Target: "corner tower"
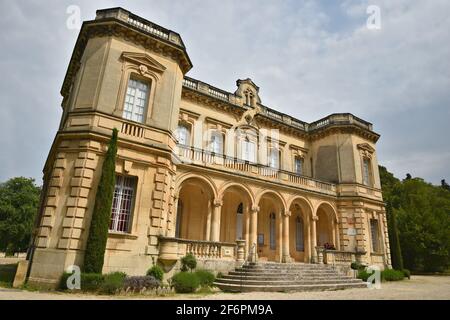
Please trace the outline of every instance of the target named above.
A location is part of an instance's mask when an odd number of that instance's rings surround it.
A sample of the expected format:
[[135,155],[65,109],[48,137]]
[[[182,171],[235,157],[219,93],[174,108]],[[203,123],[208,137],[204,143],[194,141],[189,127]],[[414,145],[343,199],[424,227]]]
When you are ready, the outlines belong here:
[[78,37],[61,90],[63,115],[59,127],[44,168],[44,180],[42,201],[30,256],[29,281],[52,286],[56,284],[64,270],[71,265],[82,265],[95,196],[107,143],[114,127],[119,130],[119,140],[116,173],[123,185],[123,194],[128,194],[130,199],[120,198],[125,208],[134,208],[133,215],[125,216],[117,212],[117,220],[109,234],[105,258],[105,273],[119,265],[131,274],[145,270],[157,254],[157,238],[174,229],[173,187],[172,182],[176,169],[172,162],[172,152],[176,143],[173,133],[177,126],[182,87],[184,75],[192,66],[180,35],[141,18],[121,8],[98,10],[95,20],[84,22]]

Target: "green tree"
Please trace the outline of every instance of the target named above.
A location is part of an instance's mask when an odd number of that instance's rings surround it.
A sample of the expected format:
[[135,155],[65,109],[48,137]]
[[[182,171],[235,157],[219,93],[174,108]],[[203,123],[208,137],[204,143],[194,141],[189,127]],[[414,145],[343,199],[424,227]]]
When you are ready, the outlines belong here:
[[34,184],[34,179],[21,177],[11,178],[11,179],[4,183],[0,184],[0,251],[4,251],[8,254],[11,255],[17,252],[22,252],[26,250],[29,244],[34,225],[34,221],[39,207],[40,195],[41,189]]
[[84,272],[89,273],[101,273],[102,271],[110,221],[113,196],[115,187],[115,163],[117,151],[117,139],[118,131],[114,128],[105,158],[103,163],[101,175],[96,195],[92,217],[85,254],[84,265]]
[[399,188],[400,182],[392,173],[388,172],[386,168],[382,166],[379,166],[380,179],[381,181],[383,195],[386,205],[386,212],[389,238],[391,255],[392,265],[394,269],[401,270],[404,268],[402,254],[400,245],[399,234],[397,224],[396,211],[393,204],[399,204],[395,197],[396,190]]

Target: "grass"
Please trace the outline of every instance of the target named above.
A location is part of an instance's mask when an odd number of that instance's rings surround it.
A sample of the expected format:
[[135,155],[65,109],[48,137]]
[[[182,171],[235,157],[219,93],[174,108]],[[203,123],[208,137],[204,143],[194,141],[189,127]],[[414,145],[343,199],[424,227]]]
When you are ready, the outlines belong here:
[[12,287],[12,286],[16,272],[17,266],[17,264],[1,264],[0,267],[0,286],[7,287]]

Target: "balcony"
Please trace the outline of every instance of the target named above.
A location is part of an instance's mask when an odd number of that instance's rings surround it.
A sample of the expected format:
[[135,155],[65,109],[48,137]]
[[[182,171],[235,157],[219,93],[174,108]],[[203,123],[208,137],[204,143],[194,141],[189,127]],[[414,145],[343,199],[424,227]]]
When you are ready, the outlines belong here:
[[322,193],[330,195],[336,196],[336,185],[331,183],[320,181],[294,173],[289,171],[277,169],[257,163],[242,160],[237,158],[215,153],[205,150],[183,145],[177,145],[178,149],[177,153],[183,165],[193,165],[227,171],[234,174],[244,175],[252,178],[263,179],[266,181],[271,181],[277,183],[283,183],[303,189]]

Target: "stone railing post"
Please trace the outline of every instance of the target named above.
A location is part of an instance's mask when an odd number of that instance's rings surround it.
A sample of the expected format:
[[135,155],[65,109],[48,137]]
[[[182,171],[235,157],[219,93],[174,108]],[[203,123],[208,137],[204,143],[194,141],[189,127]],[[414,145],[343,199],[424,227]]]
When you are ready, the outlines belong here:
[[237,245],[237,249],[236,260],[239,264],[242,264],[245,260],[245,247],[246,241],[244,240],[236,240]]

